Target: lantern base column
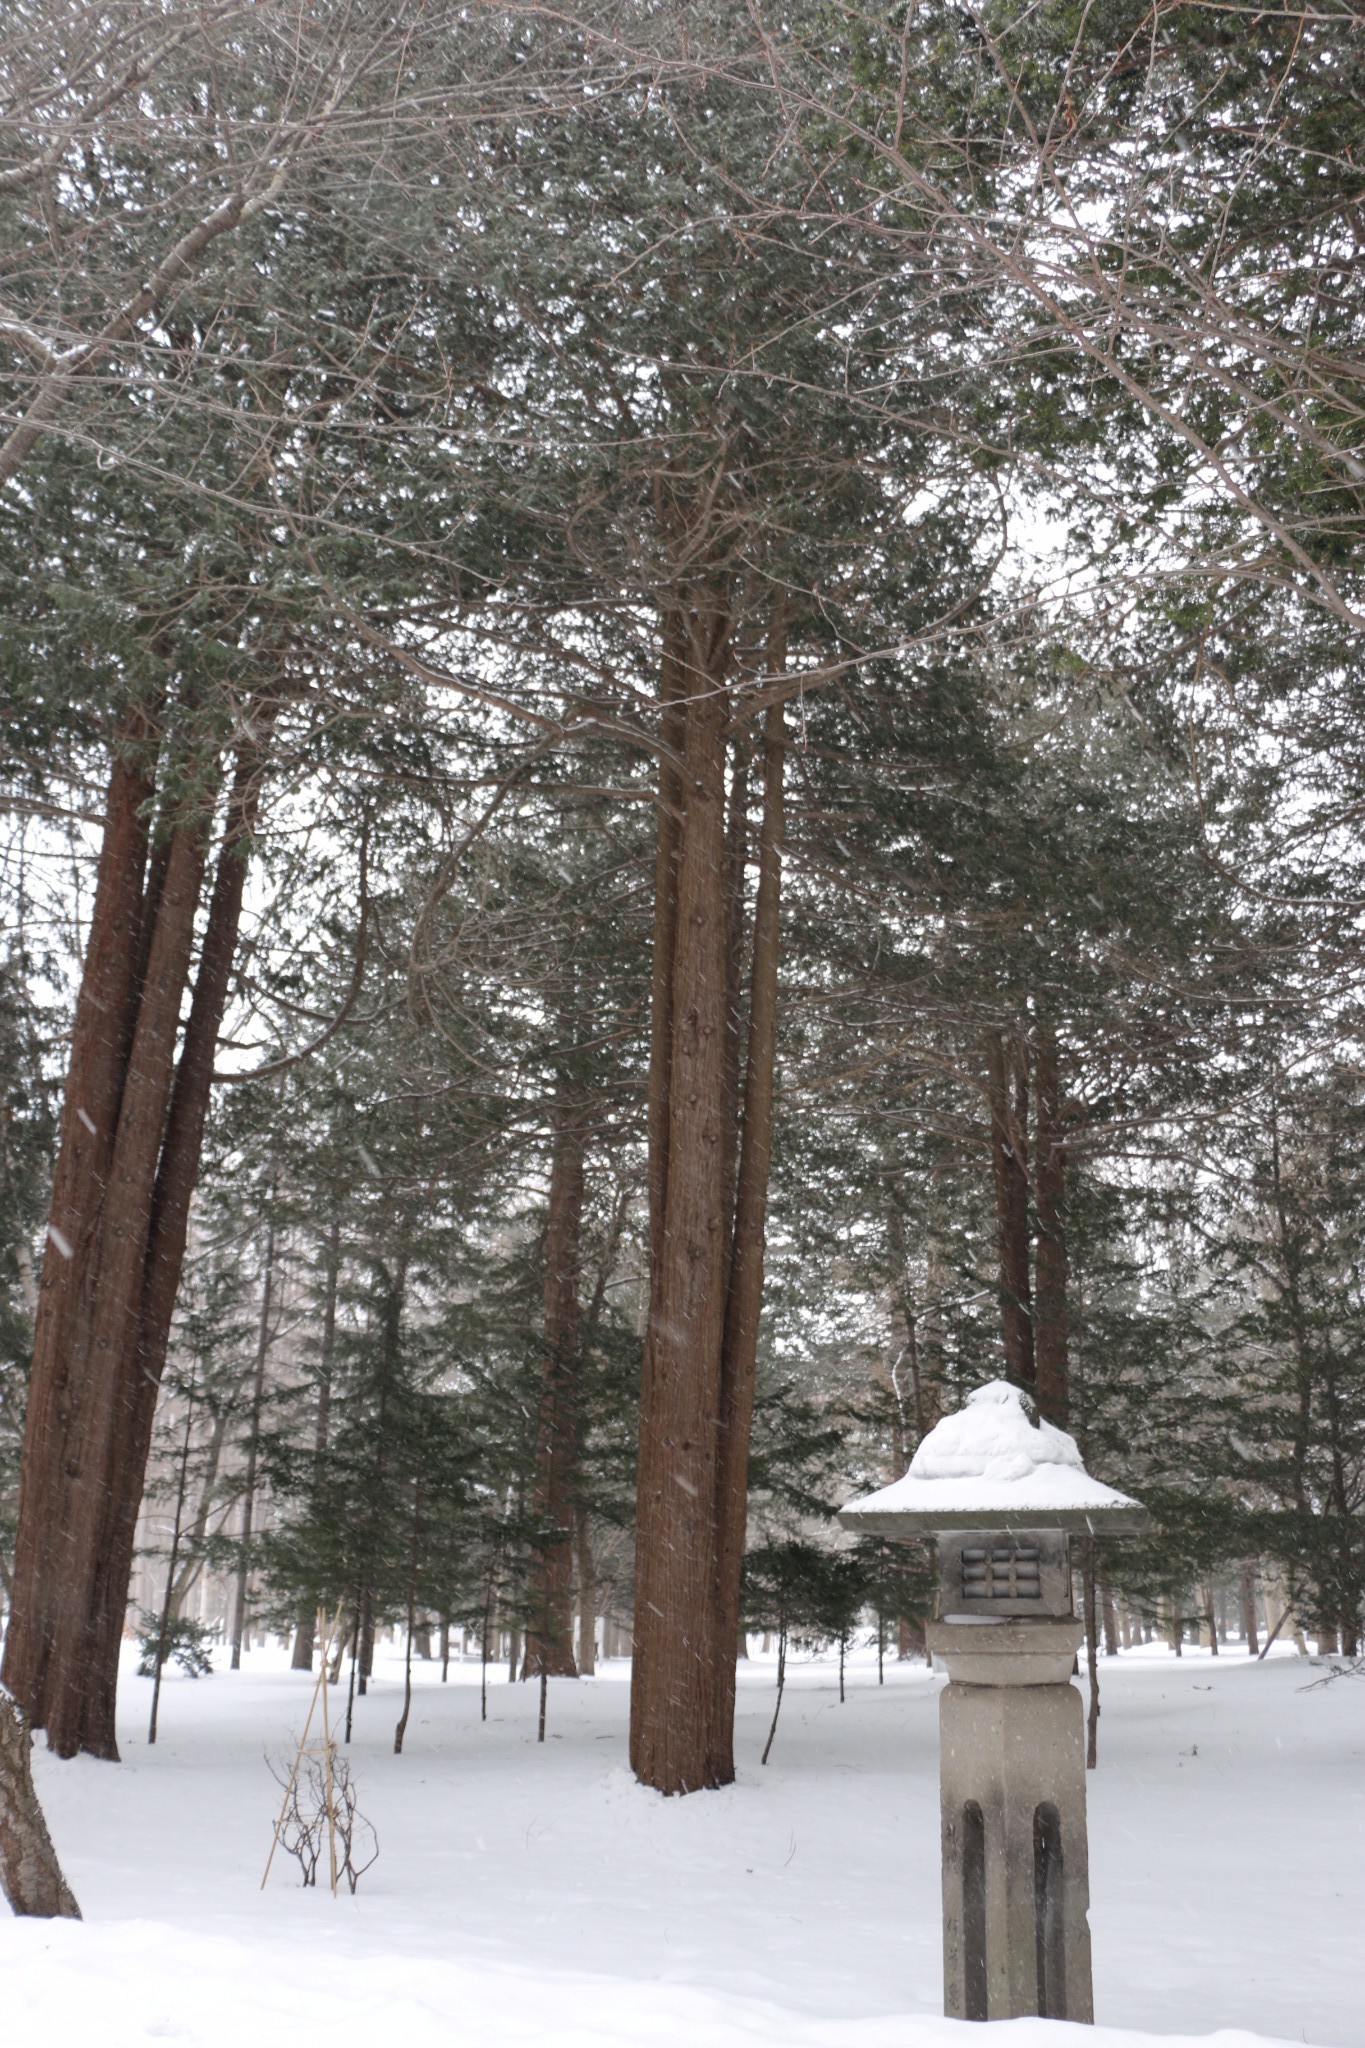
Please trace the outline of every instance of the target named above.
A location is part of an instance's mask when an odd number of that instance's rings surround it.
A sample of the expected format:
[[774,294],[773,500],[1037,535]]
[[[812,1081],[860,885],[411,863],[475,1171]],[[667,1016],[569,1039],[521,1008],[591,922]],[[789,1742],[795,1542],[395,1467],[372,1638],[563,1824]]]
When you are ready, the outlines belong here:
[[1038,2015],[1088,2023],[1093,2020],[1086,1825],[1084,1719],[1081,1695],[1068,1683],[970,1684],[952,1681],[940,1697],[945,2013],[955,2018],[991,2020]]

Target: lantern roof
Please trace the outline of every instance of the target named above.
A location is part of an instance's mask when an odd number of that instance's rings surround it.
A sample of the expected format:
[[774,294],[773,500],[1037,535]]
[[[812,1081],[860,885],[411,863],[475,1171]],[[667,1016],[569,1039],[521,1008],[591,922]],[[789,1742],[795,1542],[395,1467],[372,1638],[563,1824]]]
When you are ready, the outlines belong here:
[[839,1517],[845,1527],[857,1533],[909,1536],[947,1529],[1055,1529],[1136,1535],[1146,1523],[1146,1511],[1139,1503],[1094,1479],[1087,1471],[1073,1437],[1037,1416],[1031,1399],[1017,1386],[998,1379],[971,1392],[962,1408],[945,1417],[924,1437],[903,1479],[845,1506]]

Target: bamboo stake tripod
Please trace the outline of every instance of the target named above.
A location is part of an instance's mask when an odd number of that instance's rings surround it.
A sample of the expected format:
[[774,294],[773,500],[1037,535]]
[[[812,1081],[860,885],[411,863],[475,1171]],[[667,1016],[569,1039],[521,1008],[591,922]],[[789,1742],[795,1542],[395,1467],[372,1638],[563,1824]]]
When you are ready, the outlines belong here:
[[[322,1643],[318,1679],[288,1779],[260,1887],[264,1890],[305,1756],[321,1756],[323,1760],[331,1893],[336,1897],[339,1875],[337,1859],[335,1791],[334,1782],[335,1742],[330,1730],[328,1671],[331,1651],[338,1631],[345,1600],[338,1604],[336,1616]],[[308,1738],[320,1698],[322,1709],[322,1742],[310,1745]],[[325,1611],[319,1608],[316,1621],[320,1632],[325,1621]]]

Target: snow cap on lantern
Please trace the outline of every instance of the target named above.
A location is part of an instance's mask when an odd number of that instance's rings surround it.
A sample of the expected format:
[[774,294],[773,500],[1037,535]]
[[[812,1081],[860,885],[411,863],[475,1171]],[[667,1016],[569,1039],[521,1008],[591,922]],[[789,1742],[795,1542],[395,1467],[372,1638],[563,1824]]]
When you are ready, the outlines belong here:
[[1144,1527],[1147,1513],[1140,1504],[1090,1476],[1072,1436],[1038,1417],[1025,1391],[998,1379],[971,1392],[962,1408],[942,1419],[923,1439],[903,1479],[847,1505],[840,1514],[844,1526],[859,1533],[913,1536],[944,1528],[1040,1528],[1132,1534]]

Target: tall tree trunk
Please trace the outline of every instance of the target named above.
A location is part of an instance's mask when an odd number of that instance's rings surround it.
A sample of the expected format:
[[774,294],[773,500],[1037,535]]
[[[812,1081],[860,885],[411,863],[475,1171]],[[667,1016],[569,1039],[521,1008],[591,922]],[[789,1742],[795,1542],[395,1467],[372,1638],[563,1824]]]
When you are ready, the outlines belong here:
[[747,1527],[748,1470],[764,1272],[767,1194],[771,1159],[776,1046],[782,844],[784,832],[785,722],[781,699],[767,707],[764,735],[764,791],[743,1099],[743,1123],[722,1348],[716,1477],[715,1548],[707,1782],[716,1786],[734,1779],[733,1733],[742,1569]]
[[655,1317],[663,1270],[665,1203],[669,1148],[673,1039],[673,999],[678,901],[678,862],[682,838],[683,788],[682,761],[686,728],[684,620],[675,608],[664,619],[661,677],[662,725],[657,812],[650,1040],[647,1112],[647,1177],[649,1233],[650,1314]]
[[921,1332],[919,1374],[917,1389],[923,1428],[926,1432],[937,1424],[943,1412],[945,1343],[943,1305],[948,1284],[947,1262],[941,1225],[942,1217],[941,1197],[942,1161],[936,1157],[931,1173],[932,1213],[926,1236],[926,1300]]
[[91,1652],[107,1696],[111,1725],[119,1646],[132,1569],[137,1522],[187,1240],[190,1208],[198,1174],[211,1094],[216,1050],[228,999],[260,788],[262,746],[275,718],[273,707],[256,712],[254,739],[238,751],[191,1001],[157,1167],[138,1315],[119,1368],[117,1484],[111,1488],[96,1607],[101,1620]]
[[1030,1277],[1027,1162],[1028,1088],[1025,1057],[1017,1043],[996,1032],[987,1037],[987,1085],[996,1209],[1001,1324],[1007,1376],[1017,1384],[1032,1390],[1036,1377]]
[[[762,1288],[767,1185],[771,1143],[780,892],[784,726],[781,705],[768,710],[764,736],[764,803],[741,1111],[740,1004],[748,742],[736,735],[727,816],[725,667],[731,622],[726,595],[713,587],[707,604],[665,620],[663,679],[665,754],[661,771],[650,1102],[651,1285],[641,1403],[630,1759],[640,1780],[670,1794],[731,1782],[740,1577],[747,1521],[747,1473]],[[770,633],[770,666],[784,665],[782,609]],[[684,774],[671,777],[680,741]]]
[[248,1598],[260,1440],[260,1430],[266,1371],[271,1343],[276,1234],[273,1208],[277,1185],[272,1174],[264,1252],[261,1298],[253,1372],[239,1561],[236,1574],[231,1643],[231,1670],[240,1670]]
[[[334,1217],[326,1239],[323,1317],[319,1348],[318,1390],[314,1432],[314,1479],[319,1483],[329,1440],[332,1361],[334,1347],[340,1260],[340,1223]],[[311,1670],[315,1644],[316,1611],[305,1601],[299,1608],[291,1668],[298,1670]]]
[[[387,1420],[402,1361],[402,1335],[409,1256],[404,1250],[390,1264],[383,1258],[374,1261],[379,1283],[380,1365],[373,1433],[374,1454],[373,1481],[376,1498],[381,1498],[390,1461]],[[358,1602],[357,1653],[353,1661],[352,1680],[364,1698],[373,1672],[377,1625],[376,1605],[373,1585],[363,1583]]]
[[[408,1561],[403,1705],[394,1735],[394,1755],[401,1754],[412,1702],[412,1661],[416,1623],[416,1592],[421,1532],[420,1512],[421,1504],[421,1474],[414,1477],[412,1514],[410,1519]],[[430,1651],[428,1642],[427,1655],[429,1659]]]
[[184,1523],[194,1416],[196,1387],[192,1381],[186,1400],[186,1412],[178,1466],[174,1513],[165,1587],[154,1655],[153,1690],[149,1716],[147,1741],[150,1748],[157,1740],[160,1696],[164,1666],[169,1652],[171,1622],[173,1617],[177,1575]]
[[581,1231],[584,1204],[587,1129],[581,1108],[568,1102],[562,1093],[554,1108],[548,1220],[544,1248],[542,1386],[538,1419],[536,1460],[530,1508],[538,1539],[529,1576],[529,1604],[523,1676],[577,1676],[573,1650],[573,1495],[578,1441]]
[[1106,1582],[1100,1587],[1101,1613],[1106,1657],[1118,1656],[1120,1646],[1118,1617],[1111,1586]]
[[358,1676],[357,1691],[362,1698],[367,1695],[369,1681],[372,1676],[376,1641],[376,1620],[373,1593],[367,1587],[362,1589],[359,1606],[360,1614],[357,1642],[356,1669]]
[[[925,1431],[923,1417],[923,1391],[915,1305],[910,1286],[909,1250],[905,1229],[905,1220],[894,1183],[895,1167],[894,1145],[889,1142],[883,1155],[886,1163],[886,1224],[892,1267],[891,1293],[893,1339],[898,1321],[901,1338],[894,1361],[888,1365],[885,1377],[891,1393],[892,1470],[889,1479],[902,1478]],[[908,1367],[912,1407],[908,1417],[902,1392],[901,1365]]]
[[62,1432],[62,1456],[48,1476],[58,1495],[59,1552],[45,1561],[52,1594],[51,1635],[37,1714],[57,1755],[70,1756],[82,1751],[116,1761],[114,1718],[118,1644],[124,1613],[110,1574],[110,1527],[123,1481],[121,1466],[128,1394],[125,1363],[136,1334],[152,1218],[152,1198],[172,1083],[180,1004],[188,973],[204,860],[202,824],[193,817],[174,826],[129,1056],[104,1200],[86,1279],[88,1305],[73,1334],[69,1403]]
[[228,1424],[228,1410],[223,1406],[215,1416],[205,1452],[199,1482],[198,1501],[186,1533],[185,1548],[189,1554],[177,1575],[173,1591],[172,1613],[174,1617],[182,1616],[185,1600],[203,1568],[203,1553],[197,1554],[207,1531]]
[[[639,1780],[669,1794],[701,1789],[709,1780],[714,1522],[727,1230],[723,1143],[727,985],[725,880],[725,696],[721,681],[730,620],[722,603],[691,615],[684,723],[682,815],[671,898],[656,910],[656,945],[673,925],[672,975],[655,963],[655,985],[671,991],[667,1095],[660,1105],[661,1076],[651,1073],[651,1142],[666,1147],[666,1161],[650,1160],[652,1283],[640,1401],[635,1606],[635,1656],[631,1694],[631,1763]],[[661,794],[660,869],[667,875],[668,808]]]
[[578,1595],[578,1640],[577,1663],[580,1676],[594,1676],[596,1667],[597,1584],[589,1517],[586,1509],[579,1507],[575,1514],[575,1549]]
[[86,1389],[76,1341],[112,1157],[137,1003],[137,966],[153,784],[143,756],[150,742],[145,720],[133,718],[120,736],[110,773],[93,910],[73,1028],[35,1326],[20,1476],[17,1532],[2,1680],[31,1725],[43,1725],[49,1666],[64,1598],[63,1546],[58,1533],[65,1502],[61,1475],[72,1416]]
[[[58,1753],[117,1757],[114,1722],[118,1659],[140,1502],[207,1113],[214,1054],[228,995],[268,714],[237,758],[191,1010],[178,1064],[173,1065],[181,1001],[188,976],[203,871],[206,820],[187,814],[157,846],[136,911],[132,900],[146,863],[149,782],[116,760],[63,1119],[90,1141],[112,1130],[98,1201],[90,1202],[91,1181],[71,1168],[86,1197],[78,1303],[56,1312],[36,1357],[25,1459],[29,1505],[20,1505],[26,1580],[7,1642],[5,1670],[26,1710]],[[73,1213],[60,1156],[53,1205],[54,1246],[73,1243],[59,1217]],[[84,1043],[92,1031],[103,1038],[90,1059]],[[74,1484],[82,1506],[74,1514],[68,1496]]]
[[1036,1175],[1038,1232],[1036,1247],[1036,1287],[1034,1296],[1035,1390],[1039,1413],[1059,1428],[1066,1428],[1069,1412],[1068,1318],[1067,1290],[1068,1262],[1065,1217],[1065,1151],[1056,1042],[1049,1028],[1041,1027],[1035,1065],[1037,1109]]
[[311,1672],[316,1639],[317,1621],[316,1610],[311,1608],[306,1600],[301,1600],[296,1610],[290,1669],[298,1671]]
[[730,746],[730,791],[727,811],[724,874],[726,938],[726,1011],[724,1081],[724,1111],[721,1130],[721,1174],[726,1220],[724,1285],[728,1296],[731,1280],[741,1115],[741,1061],[743,1046],[743,1002],[746,862],[747,858],[750,751],[749,735],[742,730],[735,733]]

